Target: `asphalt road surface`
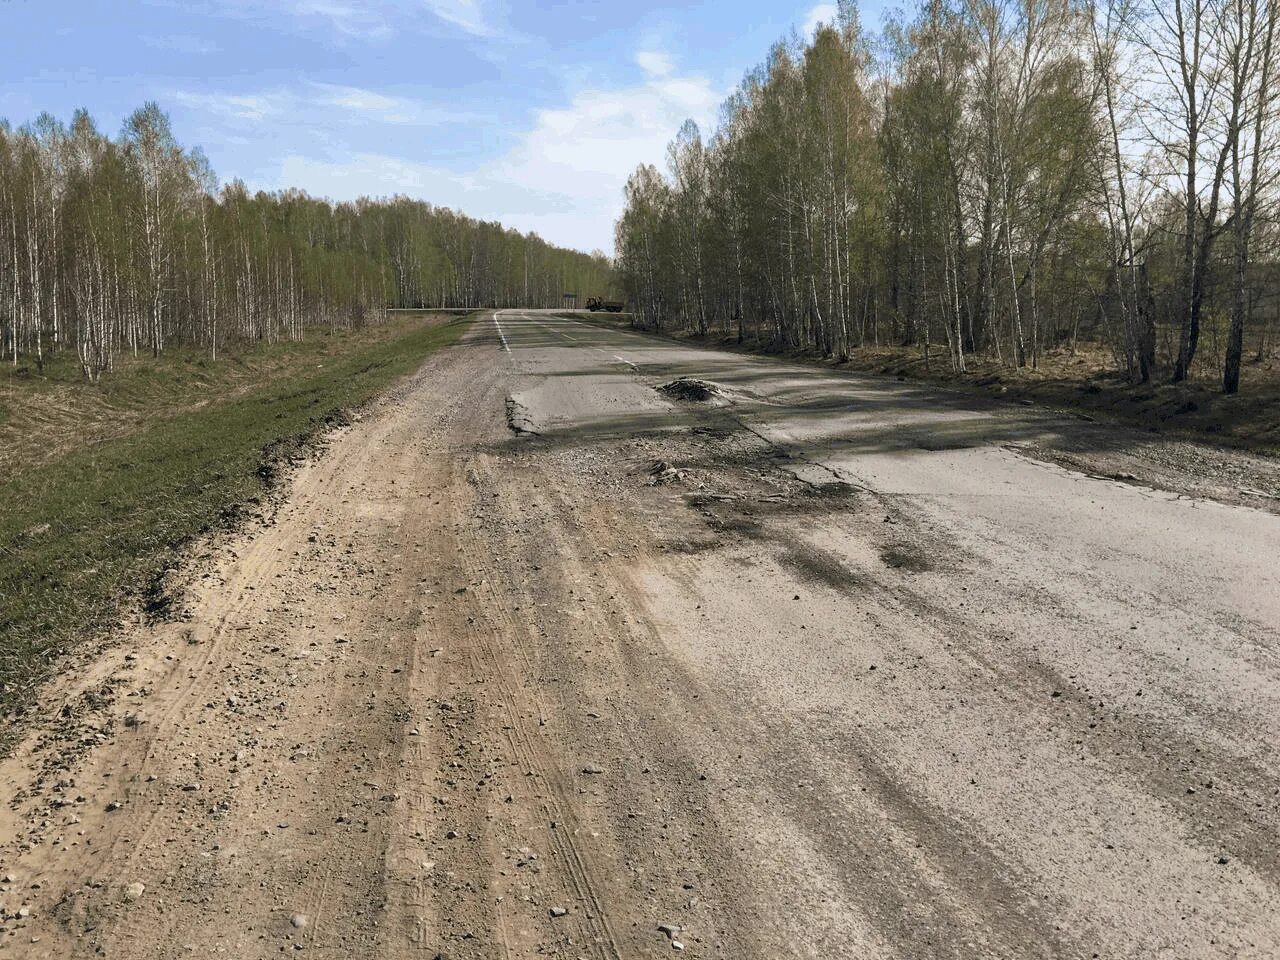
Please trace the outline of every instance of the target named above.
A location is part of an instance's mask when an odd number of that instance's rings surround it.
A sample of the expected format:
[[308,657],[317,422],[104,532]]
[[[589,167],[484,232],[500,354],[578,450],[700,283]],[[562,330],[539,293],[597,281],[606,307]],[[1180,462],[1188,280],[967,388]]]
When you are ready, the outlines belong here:
[[1254,486],[1274,466],[1045,412],[897,382],[695,348],[542,313],[507,311],[479,320],[462,344],[435,356],[296,473],[277,504],[247,530],[192,555],[180,620],[134,626],[50,687],[48,717],[0,767],[0,957],[663,957],[1269,957],[1280,955],[1280,518]]

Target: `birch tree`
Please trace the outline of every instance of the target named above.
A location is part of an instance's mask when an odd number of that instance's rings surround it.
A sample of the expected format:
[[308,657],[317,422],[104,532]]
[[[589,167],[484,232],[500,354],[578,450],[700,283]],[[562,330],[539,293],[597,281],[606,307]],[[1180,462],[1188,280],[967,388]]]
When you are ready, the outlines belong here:
[[[952,370],[963,372],[975,353],[998,363],[1036,367],[1047,351],[1092,335],[1110,346],[1124,375],[1136,381],[1205,377],[1195,366],[1204,317],[1230,316],[1221,388],[1235,392],[1255,299],[1275,268],[1259,261],[1258,230],[1270,230],[1275,195],[1275,0],[924,0],[908,20],[889,19],[872,77],[852,4],[840,3],[836,24],[778,42],[727,101],[706,149],[685,130],[673,144],[671,178],[638,170],[616,231],[620,278],[642,307],[637,320],[703,332],[716,326],[742,339],[751,333],[767,348],[803,348],[841,359],[865,340],[915,345],[926,368],[944,342]],[[1258,330],[1258,351],[1272,349]]]
[[612,266],[606,257],[555,247],[544,240],[408,198],[335,204],[295,191],[252,193],[236,180],[221,187],[205,156],[178,143],[163,110],[150,103],[131,115],[118,138],[105,137],[82,110],[65,126],[47,115],[17,130],[0,122],[0,351],[15,368],[30,360],[37,374],[50,355],[72,349],[87,381],[109,374],[120,352],[162,354],[173,342],[197,347],[216,360],[228,344],[299,339],[311,328],[340,329],[383,320],[387,307],[558,305],[565,289],[605,296],[615,295]]

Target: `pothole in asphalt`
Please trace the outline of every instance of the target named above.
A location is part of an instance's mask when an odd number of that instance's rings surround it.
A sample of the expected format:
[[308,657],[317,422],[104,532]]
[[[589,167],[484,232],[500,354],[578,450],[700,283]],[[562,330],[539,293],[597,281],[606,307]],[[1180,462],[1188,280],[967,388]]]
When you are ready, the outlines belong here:
[[716,384],[695,378],[681,377],[657,387],[658,392],[672,399],[690,402],[705,402],[717,397],[723,396],[724,391]]

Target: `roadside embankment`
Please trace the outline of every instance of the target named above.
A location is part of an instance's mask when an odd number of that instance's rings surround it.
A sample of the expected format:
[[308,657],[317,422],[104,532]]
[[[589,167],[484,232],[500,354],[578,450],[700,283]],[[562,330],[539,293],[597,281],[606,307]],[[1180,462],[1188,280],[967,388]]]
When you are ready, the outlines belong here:
[[354,412],[397,378],[414,370],[430,352],[455,341],[469,325],[467,319],[420,315],[350,332],[313,333],[304,342],[272,344],[212,363],[185,352],[126,363],[96,386],[80,382],[72,361],[46,366],[45,376],[6,374],[0,387],[0,716],[15,717],[35,687],[74,641],[109,627],[130,602],[163,606],[163,577],[177,545],[257,511],[281,472],[315,446],[328,428],[346,423]]

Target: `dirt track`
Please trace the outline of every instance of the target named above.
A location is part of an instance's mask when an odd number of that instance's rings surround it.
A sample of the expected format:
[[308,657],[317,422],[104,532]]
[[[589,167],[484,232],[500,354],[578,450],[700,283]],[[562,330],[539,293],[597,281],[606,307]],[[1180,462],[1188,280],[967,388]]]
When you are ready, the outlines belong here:
[[[745,957],[1268,957],[1280,954],[1280,656],[1280,517],[1262,508],[1270,465],[1140,444],[1132,435],[921,390],[699,351],[533,314],[480,321],[467,342],[436,357],[299,472],[271,518],[193,562],[182,621],[135,629],[49,690],[49,720],[0,769],[0,879],[0,957],[318,957],[668,956]],[[715,383],[704,401],[671,399],[653,388],[683,374]]]

